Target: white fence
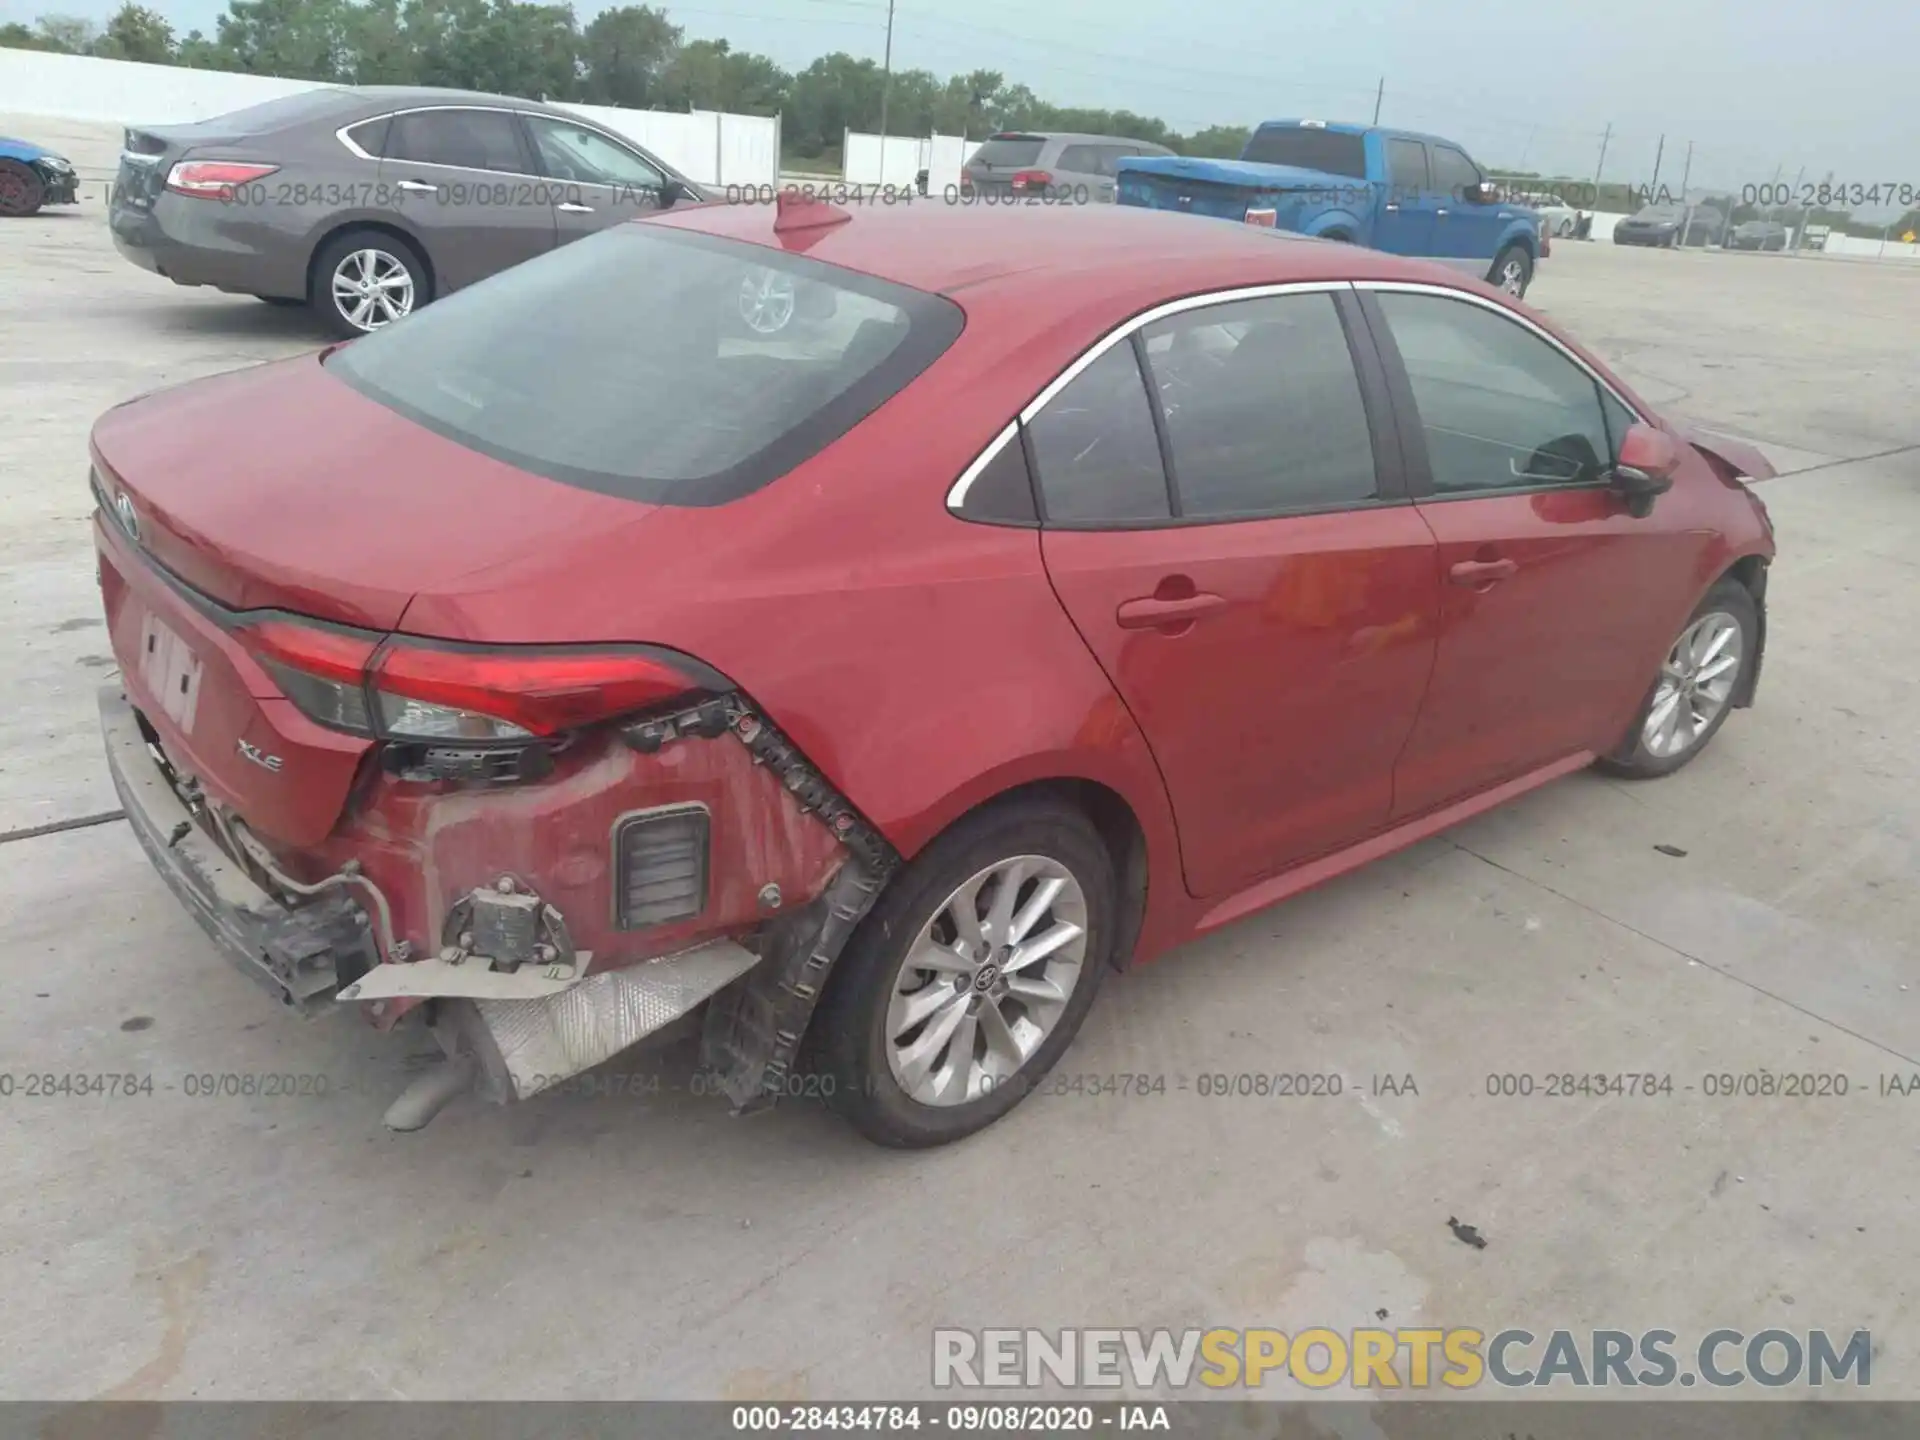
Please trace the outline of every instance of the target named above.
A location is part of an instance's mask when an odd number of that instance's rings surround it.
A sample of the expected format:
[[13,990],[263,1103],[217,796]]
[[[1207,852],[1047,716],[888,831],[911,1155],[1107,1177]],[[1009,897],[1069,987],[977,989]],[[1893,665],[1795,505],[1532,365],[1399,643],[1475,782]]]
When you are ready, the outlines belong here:
[[[16,114],[120,125],[187,123],[316,88],[310,81],[0,48],[0,108]],[[571,105],[565,107],[632,139],[697,182],[713,184],[772,184],[777,180],[780,139],[780,120],[707,111],[689,113]]]
[[982,143],[936,133],[927,137],[889,136],[883,141],[879,135],[847,130],[843,146],[843,178],[848,184],[912,186],[920,170],[928,171],[928,194],[938,195],[959,184],[961,168]]

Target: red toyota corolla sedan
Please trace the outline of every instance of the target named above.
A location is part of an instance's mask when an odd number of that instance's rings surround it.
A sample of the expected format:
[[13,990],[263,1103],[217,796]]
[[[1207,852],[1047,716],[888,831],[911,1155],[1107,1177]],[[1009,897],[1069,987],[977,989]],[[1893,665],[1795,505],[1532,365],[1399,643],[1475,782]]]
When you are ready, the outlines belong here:
[[1746,447],[1679,431],[1540,317],[1474,281],[1358,248],[1114,207],[842,209],[789,202],[680,210],[560,249],[351,344],[142,397],[103,416],[92,437],[100,579],[121,679],[101,695],[107,753],[131,823],[163,876],[230,958],[297,1010],[355,1004],[378,1027],[424,1020],[450,1057],[396,1100],[387,1123],[412,1129],[465,1089],[503,1100],[539,1093],[704,1005],[700,1082],[745,1111],[792,1093],[824,1096],[879,1142],[924,1146],[963,1137],[1008,1112],[1069,1046],[1106,976],[1595,761],[1625,775],[1660,776],[1688,762],[1755,693],[1773,535],[1748,479],[1773,473]]

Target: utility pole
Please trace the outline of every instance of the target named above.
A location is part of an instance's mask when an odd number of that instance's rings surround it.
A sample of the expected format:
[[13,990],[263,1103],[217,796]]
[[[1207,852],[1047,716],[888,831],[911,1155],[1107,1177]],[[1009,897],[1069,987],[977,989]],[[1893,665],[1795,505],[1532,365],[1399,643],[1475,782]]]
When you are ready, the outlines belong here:
[[1384,74],[1380,79],[1376,94],[1376,102],[1373,114],[1373,124],[1378,126],[1382,101],[1384,93]]
[[1690,178],[1691,159],[1695,142],[1689,140],[1685,162],[1683,170],[1682,199],[1685,199]]
[[1606,153],[1610,139],[1612,123],[1608,122],[1604,131],[1593,187],[1593,203],[1590,208],[1596,210],[1600,209],[1599,200],[1599,188]]
[[[1657,195],[1658,189],[1658,181],[1664,150],[1664,133],[1659,138],[1656,153],[1656,159],[1651,183],[1649,189]],[[1682,197],[1684,201],[1684,192]]]
[[1537,124],[1530,126],[1528,139],[1523,148],[1519,162],[1516,168],[1520,170],[1524,170],[1527,157],[1538,129]]
[[883,68],[883,87],[880,118],[881,151],[880,162],[881,182],[885,184],[886,166],[886,147],[888,131],[888,111],[891,81],[891,41],[894,19],[894,0],[888,0],[887,23]]

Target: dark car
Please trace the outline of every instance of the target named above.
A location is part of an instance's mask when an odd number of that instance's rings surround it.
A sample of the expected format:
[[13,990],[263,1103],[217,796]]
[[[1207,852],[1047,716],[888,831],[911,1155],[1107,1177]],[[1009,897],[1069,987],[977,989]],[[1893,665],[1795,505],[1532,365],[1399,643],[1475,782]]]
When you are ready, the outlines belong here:
[[1720,244],[1726,225],[1725,213],[1711,206],[1665,203],[1647,206],[1616,223],[1613,236],[1615,244],[1665,247],[1670,248],[1682,245],[1705,246]]
[[1048,198],[1068,202],[1110,201],[1115,198],[1118,162],[1126,157],[1171,156],[1176,152],[1162,145],[1116,136],[1061,132],[1024,131],[999,133],[987,139],[963,166],[960,187],[964,193],[985,198],[1015,200]]
[[1782,251],[1786,248],[1789,236],[1787,228],[1783,223],[1767,220],[1748,220],[1734,226],[1726,241],[1726,248],[1734,250]]
[[[99,578],[119,678],[100,695],[109,761],[132,828],[181,900],[236,963],[292,1009],[351,1005],[380,1030],[425,1021],[452,1057],[389,1113],[410,1129],[469,1083],[507,1099],[558,1086],[705,1002],[701,1085],[749,1110],[796,1091],[829,1099],[878,1141],[917,1146],[958,1139],[1011,1109],[1065,1052],[1106,977],[1597,761],[1624,776],[1665,776],[1700,754],[1758,683],[1772,527],[1742,477],[1773,473],[1749,448],[1680,429],[1546,320],[1469,277],[1373,251],[1131,207],[857,207],[708,205],[620,227],[517,268],[351,345],[198,381],[109,410],[91,436]],[[816,289],[815,318],[766,339],[727,334],[739,288],[769,269]]]
[[341,335],[369,332],[441,296],[622,220],[704,197],[698,187],[632,142],[574,114],[535,102],[485,94],[415,88],[321,88],[188,125],[129,128],[109,211],[113,241],[126,258],[180,284],[208,286],[284,304],[309,304]]
[[78,176],[68,160],[30,141],[0,137],[0,216],[23,217],[37,213],[45,204],[78,204]]

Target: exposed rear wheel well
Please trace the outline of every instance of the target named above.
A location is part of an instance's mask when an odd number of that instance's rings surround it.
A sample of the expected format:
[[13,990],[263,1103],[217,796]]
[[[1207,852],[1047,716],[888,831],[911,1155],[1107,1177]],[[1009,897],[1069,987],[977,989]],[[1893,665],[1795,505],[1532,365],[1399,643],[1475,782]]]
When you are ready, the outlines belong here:
[[1112,953],[1113,967],[1125,970],[1131,963],[1145,915],[1148,880],[1145,835],[1130,805],[1117,791],[1092,780],[1063,777],[1033,782],[1003,792],[969,811],[969,815],[1013,799],[1042,795],[1058,797],[1083,813],[1098,832],[1112,863],[1119,906],[1119,927]]
[[358,232],[366,232],[385,236],[404,245],[408,253],[418,257],[426,272],[429,300],[438,293],[437,279],[431,258],[419,241],[399,227],[376,221],[355,220],[337,226],[318,237],[309,255],[306,292],[310,302],[316,291],[316,271],[320,258],[331,244],[342,235]]

